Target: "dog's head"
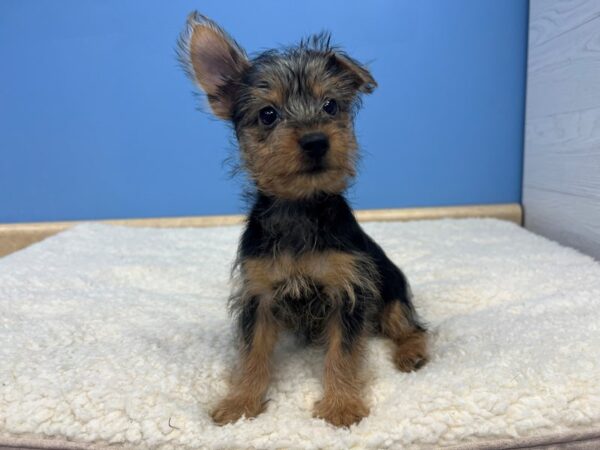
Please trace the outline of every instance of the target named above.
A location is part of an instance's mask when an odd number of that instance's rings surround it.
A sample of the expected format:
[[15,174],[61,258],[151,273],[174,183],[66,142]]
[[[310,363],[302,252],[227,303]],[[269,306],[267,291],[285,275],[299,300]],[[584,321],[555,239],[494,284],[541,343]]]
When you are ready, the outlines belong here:
[[320,193],[341,193],[355,174],[357,150],[353,121],[360,94],[373,92],[376,82],[366,68],[330,44],[328,34],[315,35],[293,47],[267,51],[251,59],[247,57],[243,49],[216,24],[202,15],[192,12],[180,42],[180,57],[189,74],[205,93],[214,115],[232,122],[239,144],[243,164],[260,191],[275,197],[289,199],[305,199]]

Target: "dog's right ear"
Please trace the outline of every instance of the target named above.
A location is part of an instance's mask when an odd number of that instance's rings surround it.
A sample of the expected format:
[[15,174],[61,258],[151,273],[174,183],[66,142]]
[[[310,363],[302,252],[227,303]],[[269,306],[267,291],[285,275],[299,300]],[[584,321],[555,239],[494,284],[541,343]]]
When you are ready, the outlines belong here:
[[186,29],[179,38],[178,51],[180,61],[188,74],[200,87],[205,92],[213,113],[218,117],[227,120],[231,119],[233,102],[237,84],[245,69],[249,67],[249,61],[243,49],[223,30],[216,23],[196,12],[192,12],[188,17]]

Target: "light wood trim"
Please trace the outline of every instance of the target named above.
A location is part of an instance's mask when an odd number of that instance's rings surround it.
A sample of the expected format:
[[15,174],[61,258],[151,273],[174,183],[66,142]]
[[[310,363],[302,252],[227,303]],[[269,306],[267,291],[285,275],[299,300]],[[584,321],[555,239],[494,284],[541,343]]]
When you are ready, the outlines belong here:
[[[521,225],[522,221],[522,210],[520,204],[495,204],[491,205],[475,205],[440,207],[431,207],[395,209],[359,210],[355,214],[360,222],[378,221],[401,221],[448,218],[487,217],[491,217],[514,222]],[[67,222],[50,222],[28,223],[0,224],[0,256],[8,254],[83,222],[78,220]],[[198,216],[167,218],[130,219],[93,221],[99,223],[140,227],[172,228],[220,226],[242,224],[244,219],[244,215],[229,215],[225,216]]]
[[407,208],[391,209],[359,210],[355,212],[358,220],[362,222],[381,221],[396,221],[427,220],[447,218],[461,218],[490,217],[513,222],[522,226],[522,212],[521,205],[515,203],[513,204],[471,205],[457,206]]

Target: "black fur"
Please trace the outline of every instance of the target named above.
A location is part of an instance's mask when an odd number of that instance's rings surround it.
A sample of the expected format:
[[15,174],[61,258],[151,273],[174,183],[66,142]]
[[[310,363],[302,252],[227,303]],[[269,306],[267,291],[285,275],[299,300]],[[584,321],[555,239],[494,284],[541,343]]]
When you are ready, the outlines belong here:
[[[378,331],[379,315],[388,302],[398,301],[402,303],[409,319],[417,329],[424,331],[424,326],[419,323],[411,301],[411,291],[405,276],[389,259],[381,248],[365,233],[356,220],[349,205],[342,195],[323,195],[304,201],[285,201],[258,193],[239,245],[239,259],[263,257],[285,252],[298,256],[306,252],[318,252],[333,250],[367,255],[376,267],[379,296],[375,298],[368,292],[362,291],[360,286],[356,286],[356,304],[350,306],[347,302],[338,312],[324,298],[321,286],[315,286],[314,291],[299,299],[286,298],[278,299],[274,307],[275,316],[281,318],[284,323],[293,324],[295,332],[310,342],[319,342],[330,314],[339,312],[342,322],[345,347],[350,348],[356,337],[362,330]],[[249,339],[246,333],[251,329],[247,324],[255,319],[245,311],[239,315],[240,327],[245,342]],[[296,313],[295,320],[286,320],[285,314]],[[322,320],[315,321],[315,316]]]
[[257,297],[252,297],[243,304],[239,312],[239,318],[240,334],[245,348],[251,346],[254,333],[257,315],[259,300]]

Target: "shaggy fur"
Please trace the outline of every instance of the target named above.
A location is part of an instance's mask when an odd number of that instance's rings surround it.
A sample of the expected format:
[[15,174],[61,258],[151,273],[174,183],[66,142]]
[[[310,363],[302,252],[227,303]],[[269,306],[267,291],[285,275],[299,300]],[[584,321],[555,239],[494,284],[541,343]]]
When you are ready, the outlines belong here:
[[328,34],[315,35],[293,47],[267,51],[250,60],[241,47],[219,27],[206,17],[193,12],[180,41],[180,58],[188,73],[204,91],[215,115],[232,123],[239,145],[242,163],[254,187],[254,202],[239,246],[237,268],[237,287],[231,297],[230,307],[237,320],[240,346],[240,360],[228,396],[218,404],[211,415],[217,424],[223,424],[257,415],[265,409],[264,398],[271,372],[270,357],[280,330],[291,331],[307,342],[326,346],[323,399],[315,404],[314,414],[337,426],[348,426],[361,420],[370,410],[361,397],[364,340],[369,334],[380,333],[390,338],[395,345],[394,360],[399,370],[410,371],[420,368],[427,360],[426,330],[416,316],[408,282],[403,274],[358,224],[343,194],[355,174],[358,148],[354,132],[354,117],[360,103],[360,94],[372,92],[377,84],[367,69],[331,44]]

